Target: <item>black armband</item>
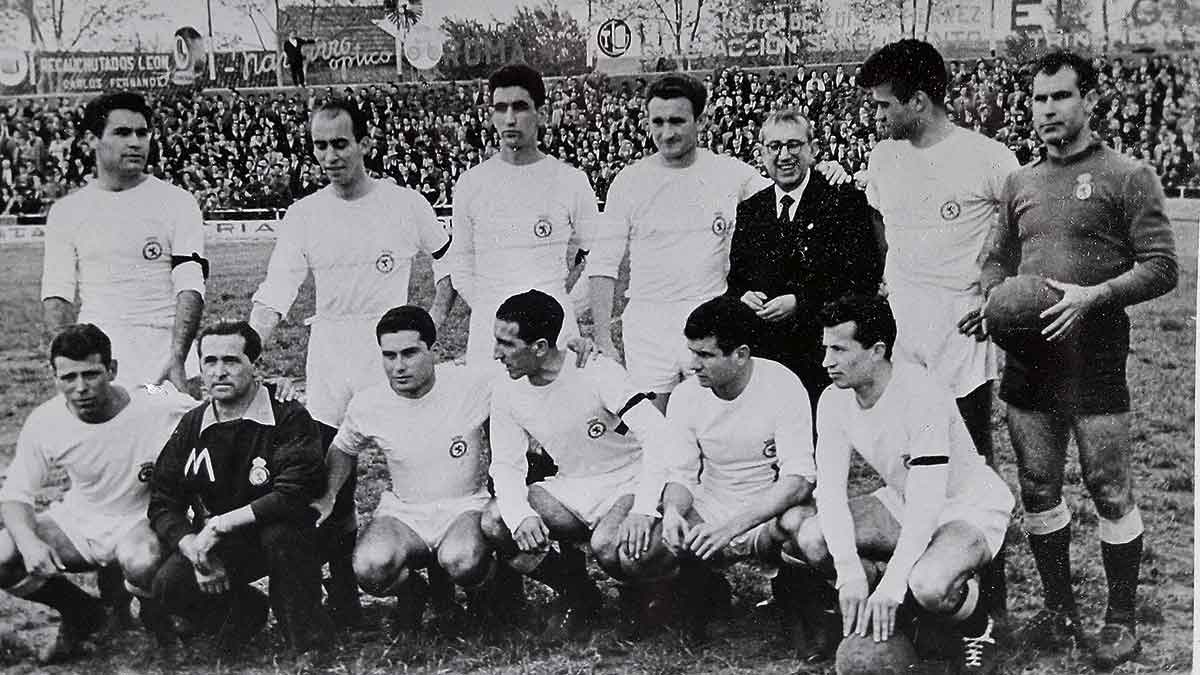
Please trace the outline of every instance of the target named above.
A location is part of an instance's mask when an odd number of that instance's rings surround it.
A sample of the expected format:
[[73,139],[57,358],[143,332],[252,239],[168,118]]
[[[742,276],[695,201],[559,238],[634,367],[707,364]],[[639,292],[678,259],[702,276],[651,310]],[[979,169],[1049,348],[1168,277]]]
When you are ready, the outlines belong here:
[[949,457],[945,455],[932,455],[930,456],[921,456],[913,458],[909,461],[909,467],[937,466],[949,464]]
[[[627,412],[645,400],[652,401],[656,399],[656,394],[652,392],[646,393],[639,392],[629,399],[626,403],[616,414],[619,419]],[[614,430],[618,434],[623,435],[627,434],[629,430],[628,426],[622,420]]]
[[171,255],[171,266],[172,270],[181,265],[188,262],[195,262],[200,265],[203,279],[207,281],[209,274],[209,261],[205,258],[201,257],[197,252],[193,252],[190,256],[183,256]]
[[446,243],[440,248],[436,251],[431,254],[431,257],[436,260],[440,260],[444,256],[448,250],[452,242],[452,234],[448,234],[448,239]]

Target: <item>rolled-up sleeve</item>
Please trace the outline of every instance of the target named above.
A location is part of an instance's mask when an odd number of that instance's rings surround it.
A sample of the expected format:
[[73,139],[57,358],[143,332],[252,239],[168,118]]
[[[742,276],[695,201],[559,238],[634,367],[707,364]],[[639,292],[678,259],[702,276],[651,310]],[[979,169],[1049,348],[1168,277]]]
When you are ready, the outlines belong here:
[[64,205],[60,202],[51,208],[47,217],[45,232],[43,270],[41,285],[41,300],[57,297],[73,303],[75,299],[77,284],[77,254],[74,242],[75,224],[69,216]]

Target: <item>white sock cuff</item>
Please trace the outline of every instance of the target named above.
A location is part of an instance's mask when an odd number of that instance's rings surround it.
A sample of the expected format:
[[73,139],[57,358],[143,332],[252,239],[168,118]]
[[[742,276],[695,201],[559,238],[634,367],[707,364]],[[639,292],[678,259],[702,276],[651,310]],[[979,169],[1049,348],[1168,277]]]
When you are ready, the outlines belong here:
[[951,618],[951,622],[958,623],[964,621],[974,612],[980,599],[980,590],[978,580],[974,577],[970,577],[966,583],[966,597],[961,605]]
[[1144,532],[1144,528],[1139,508],[1135,506],[1127,514],[1118,520],[1114,521],[1099,517],[1099,537],[1102,542],[1115,545],[1126,544],[1138,537]]
[[1023,519],[1024,528],[1027,534],[1032,535],[1045,536],[1058,531],[1068,526],[1071,520],[1071,514],[1064,500],[1057,505],[1048,510],[1039,512],[1026,512]]

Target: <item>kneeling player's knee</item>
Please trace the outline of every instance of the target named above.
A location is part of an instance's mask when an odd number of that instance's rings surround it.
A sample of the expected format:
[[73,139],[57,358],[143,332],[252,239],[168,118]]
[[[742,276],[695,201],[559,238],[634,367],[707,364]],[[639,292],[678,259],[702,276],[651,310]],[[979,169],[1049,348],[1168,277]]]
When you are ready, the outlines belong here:
[[505,525],[495,501],[491,501],[481,514],[480,523],[480,528],[488,542],[494,544],[504,541],[508,535],[508,529]]
[[800,525],[794,537],[796,550],[805,561],[814,565],[821,563],[829,556],[828,547],[817,519],[809,518]]
[[383,595],[386,590],[392,586],[401,567],[400,563],[389,549],[368,544],[364,546],[360,544],[355,550],[353,558],[353,569],[360,586],[371,595]]
[[811,505],[798,505],[788,509],[778,517],[776,523],[779,529],[790,539],[795,539],[805,522],[816,517],[816,512],[815,507]]
[[482,581],[487,574],[491,558],[489,550],[483,541],[472,542],[444,543],[438,550],[438,563],[457,585],[472,586]]
[[920,606],[929,612],[938,613],[947,613],[953,611],[954,606],[949,597],[951,593],[951,580],[933,565],[919,563],[910,572],[908,583],[908,588],[913,597]]
[[620,543],[617,530],[613,528],[598,528],[592,534],[590,541],[590,547],[599,566],[611,576],[620,575],[622,568],[622,562],[620,552]]
[[152,586],[155,575],[162,561],[162,549],[156,537],[129,542],[123,542],[117,549],[116,555],[117,561],[126,580],[138,588],[149,590]]

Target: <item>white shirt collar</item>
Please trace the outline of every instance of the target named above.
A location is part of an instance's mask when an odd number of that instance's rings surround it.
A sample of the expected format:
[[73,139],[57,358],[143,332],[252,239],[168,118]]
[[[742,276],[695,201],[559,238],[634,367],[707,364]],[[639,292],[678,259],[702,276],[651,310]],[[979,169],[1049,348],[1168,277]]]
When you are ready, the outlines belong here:
[[[265,426],[275,426],[275,419],[271,403],[271,397],[267,388],[260,383],[257,391],[253,400],[247,409],[239,419],[253,421]],[[232,420],[217,420],[215,412],[215,403],[210,401],[204,412],[201,427],[201,433],[210,426],[220,422]]]
[[793,216],[805,190],[810,181],[812,170],[811,167],[806,173],[802,181],[797,187],[789,191],[785,191],[775,184],[774,188],[775,198],[774,202],[776,215],[779,215],[779,205],[780,201],[784,195],[790,195],[794,201],[790,208],[789,214],[787,214],[789,219]]

